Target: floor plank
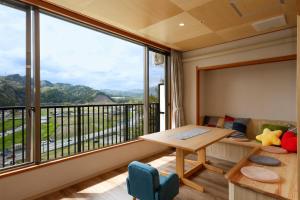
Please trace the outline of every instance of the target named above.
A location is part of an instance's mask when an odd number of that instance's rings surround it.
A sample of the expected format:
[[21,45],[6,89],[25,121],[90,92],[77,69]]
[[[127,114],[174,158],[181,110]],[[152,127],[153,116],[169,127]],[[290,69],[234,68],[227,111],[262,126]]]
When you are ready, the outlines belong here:
[[[75,185],[54,193],[53,193],[38,199],[43,200],[61,200],[72,199],[89,200],[93,199],[102,200],[132,200],[132,197],[127,194],[126,179],[127,175],[127,168],[125,167],[110,172]],[[202,193],[186,186],[181,186],[179,195],[174,200],[225,200],[228,199],[228,184],[223,175],[206,170],[192,176],[192,180],[204,186],[206,191]],[[176,163],[174,154],[170,153],[159,154],[142,161],[148,163],[162,171],[167,172],[174,172]],[[212,165],[219,167],[227,171],[235,164],[233,163],[213,158],[209,158]],[[187,170],[194,166],[186,162],[185,168]],[[187,159],[196,159],[196,155],[187,155]]]

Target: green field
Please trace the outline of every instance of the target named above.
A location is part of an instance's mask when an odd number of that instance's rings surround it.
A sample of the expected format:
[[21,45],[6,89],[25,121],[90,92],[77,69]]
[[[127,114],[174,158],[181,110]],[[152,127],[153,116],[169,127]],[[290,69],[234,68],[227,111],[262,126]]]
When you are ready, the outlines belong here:
[[[65,115],[65,110],[63,110],[64,114],[63,119],[60,115],[56,117],[56,130],[55,127],[55,118],[53,110],[49,110],[49,115],[48,124],[47,121],[41,124],[41,140],[44,141],[50,140],[54,140],[55,136],[57,140],[64,139],[70,137],[76,136],[77,128],[78,130],[77,120],[77,116],[73,117],[71,111],[69,114],[71,115],[68,120],[67,113]],[[85,134],[89,133],[93,133],[93,129],[96,133],[101,131],[104,129],[110,128],[114,126],[118,123],[120,123],[120,118],[122,114],[106,115],[102,115],[102,113],[99,113],[99,124],[98,121],[98,113],[94,112],[94,124],[93,121],[93,116],[90,112],[89,119],[89,124],[87,116],[81,116],[81,132]],[[26,126],[24,129],[24,135],[22,135],[22,130],[16,131],[14,135],[12,134],[6,135],[4,138],[4,149],[12,149],[13,139],[15,142],[15,144],[22,144],[24,138],[24,146],[26,143]],[[11,130],[12,126],[12,120],[5,120],[5,130]],[[22,126],[22,121],[19,119],[15,119],[15,128]],[[0,151],[3,151],[3,137],[0,137]],[[41,114],[45,119],[47,115],[45,110],[42,110]],[[131,119],[133,115],[130,111],[129,114],[128,119]],[[87,113],[86,109],[84,113]],[[104,119],[101,117],[104,116]]]

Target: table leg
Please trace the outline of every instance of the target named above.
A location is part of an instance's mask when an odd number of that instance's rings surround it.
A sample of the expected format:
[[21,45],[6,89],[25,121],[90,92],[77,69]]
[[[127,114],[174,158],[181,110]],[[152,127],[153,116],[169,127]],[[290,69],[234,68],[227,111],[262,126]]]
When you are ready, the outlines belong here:
[[197,190],[201,192],[204,192],[204,187],[188,179],[189,175],[190,176],[197,171],[199,171],[202,167],[203,165],[196,161],[195,162],[196,166],[193,168],[189,170],[185,173],[184,164],[185,159],[184,158],[184,151],[181,149],[176,149],[176,172],[182,184],[186,185]]
[[203,148],[201,149],[197,152],[198,158],[198,162],[202,163],[204,167],[205,168],[209,170],[217,173],[224,174],[224,170],[222,169],[209,164],[209,162],[207,162],[206,157],[206,150],[207,149]]
[[205,162],[206,164],[206,150],[207,149],[204,148],[200,149],[197,153],[197,155],[198,159],[196,159],[200,162],[204,164]]
[[182,149],[176,148],[176,172],[180,179],[182,179],[184,175],[184,153]]

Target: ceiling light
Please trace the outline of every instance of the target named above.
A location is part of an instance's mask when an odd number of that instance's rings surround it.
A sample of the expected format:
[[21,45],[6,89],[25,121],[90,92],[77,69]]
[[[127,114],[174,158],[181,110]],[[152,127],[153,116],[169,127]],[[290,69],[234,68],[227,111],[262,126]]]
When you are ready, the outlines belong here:
[[179,26],[183,27],[185,24],[183,23],[179,23]]

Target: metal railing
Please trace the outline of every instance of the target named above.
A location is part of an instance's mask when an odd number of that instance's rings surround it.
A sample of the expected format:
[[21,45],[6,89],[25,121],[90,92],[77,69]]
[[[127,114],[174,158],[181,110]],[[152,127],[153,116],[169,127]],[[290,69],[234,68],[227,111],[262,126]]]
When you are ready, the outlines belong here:
[[[41,161],[43,162],[72,155],[83,152],[101,148],[134,140],[144,133],[143,104],[105,104],[101,105],[92,105],[50,106],[41,106]],[[30,153],[30,147],[26,145],[26,137],[32,137],[26,134],[26,111],[25,107],[0,107],[0,169],[12,166],[19,164],[26,163],[26,153]],[[149,131],[150,133],[159,131],[160,127],[159,110],[159,103],[151,103],[149,106]]]

